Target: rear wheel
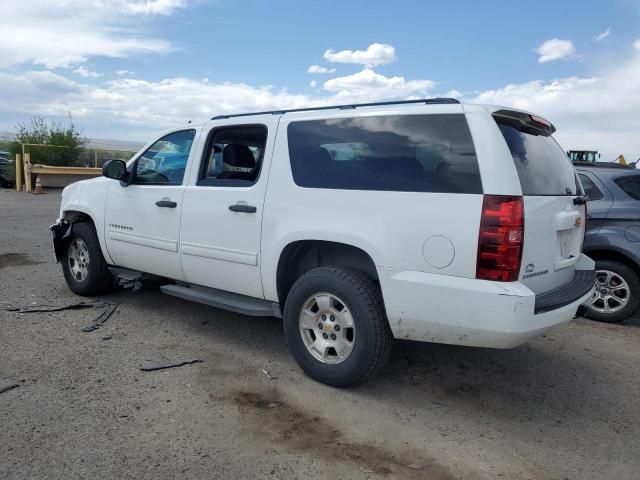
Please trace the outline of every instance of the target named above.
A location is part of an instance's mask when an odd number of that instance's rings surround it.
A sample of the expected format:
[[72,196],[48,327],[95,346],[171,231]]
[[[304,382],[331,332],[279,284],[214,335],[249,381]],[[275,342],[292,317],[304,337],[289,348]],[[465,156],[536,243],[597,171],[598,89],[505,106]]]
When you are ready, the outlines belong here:
[[392,335],[387,322],[380,290],[373,280],[357,270],[343,267],[321,267],[310,271],[300,277],[292,287],[287,297],[284,314],[284,327],[288,345],[295,360],[307,375],[321,382],[338,387],[345,387],[361,383],[379,371],[388,359],[392,344]]
[[66,242],[62,262],[62,266],[65,279],[69,287],[74,293],[85,296],[99,295],[110,290],[113,284],[113,279],[102,253],[94,226],[90,223],[83,222],[72,225],[72,231]]
[[623,263],[615,260],[596,260],[596,284],[594,293],[585,313],[590,318],[600,321],[613,323],[622,321],[634,314],[640,303],[640,279],[635,271]]

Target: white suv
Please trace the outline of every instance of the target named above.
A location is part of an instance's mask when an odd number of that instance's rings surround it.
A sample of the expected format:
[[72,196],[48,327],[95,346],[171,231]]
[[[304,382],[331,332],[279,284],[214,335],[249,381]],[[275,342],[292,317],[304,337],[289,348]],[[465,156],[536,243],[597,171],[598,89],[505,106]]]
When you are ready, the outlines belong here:
[[163,293],[251,315],[283,317],[287,342],[294,358],[308,375],[329,385],[346,386],[361,382],[381,369],[389,355],[393,338],[494,348],[512,348],[572,318],[579,305],[590,298],[594,283],[594,262],[581,254],[586,218],[585,196],[570,161],[551,135],[556,129],[546,120],[525,112],[483,105],[463,105],[449,98],[217,116],[205,124],[167,132],[126,163],[115,159],[104,164],[104,177],[75,183],[64,190],[59,220],[52,227],[55,251],[70,289],[81,295],[96,295],[111,289],[118,274],[130,279],[148,273],[167,279]]

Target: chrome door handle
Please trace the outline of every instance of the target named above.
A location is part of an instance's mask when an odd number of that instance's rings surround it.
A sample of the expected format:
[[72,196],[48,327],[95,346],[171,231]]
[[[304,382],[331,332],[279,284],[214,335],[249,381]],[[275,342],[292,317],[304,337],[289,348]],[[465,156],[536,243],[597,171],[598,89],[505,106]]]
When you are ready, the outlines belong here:
[[257,209],[255,206],[251,206],[246,204],[237,203],[229,206],[229,210],[236,212],[249,213],[256,213]]

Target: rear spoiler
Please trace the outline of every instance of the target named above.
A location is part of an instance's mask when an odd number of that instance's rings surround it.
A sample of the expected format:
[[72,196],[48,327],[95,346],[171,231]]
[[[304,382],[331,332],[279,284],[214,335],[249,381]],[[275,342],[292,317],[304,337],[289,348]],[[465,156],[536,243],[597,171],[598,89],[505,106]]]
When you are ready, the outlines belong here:
[[550,136],[557,130],[552,123],[541,117],[523,112],[508,110],[499,110],[491,114],[497,122],[511,126],[523,132],[535,135]]

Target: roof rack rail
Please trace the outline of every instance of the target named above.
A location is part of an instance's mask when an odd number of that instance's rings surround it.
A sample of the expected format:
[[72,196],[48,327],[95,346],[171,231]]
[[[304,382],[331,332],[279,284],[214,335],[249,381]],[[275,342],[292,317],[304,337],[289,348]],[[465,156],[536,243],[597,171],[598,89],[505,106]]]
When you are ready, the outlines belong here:
[[224,119],[247,116],[272,114],[275,115],[283,114],[293,112],[299,112],[325,110],[336,109],[353,109],[361,107],[396,105],[411,104],[459,104],[460,102],[454,98],[432,98],[430,99],[409,100],[401,101],[391,101],[368,103],[326,106],[292,109],[288,109],[247,113],[222,115],[218,115],[211,118],[211,120]]

